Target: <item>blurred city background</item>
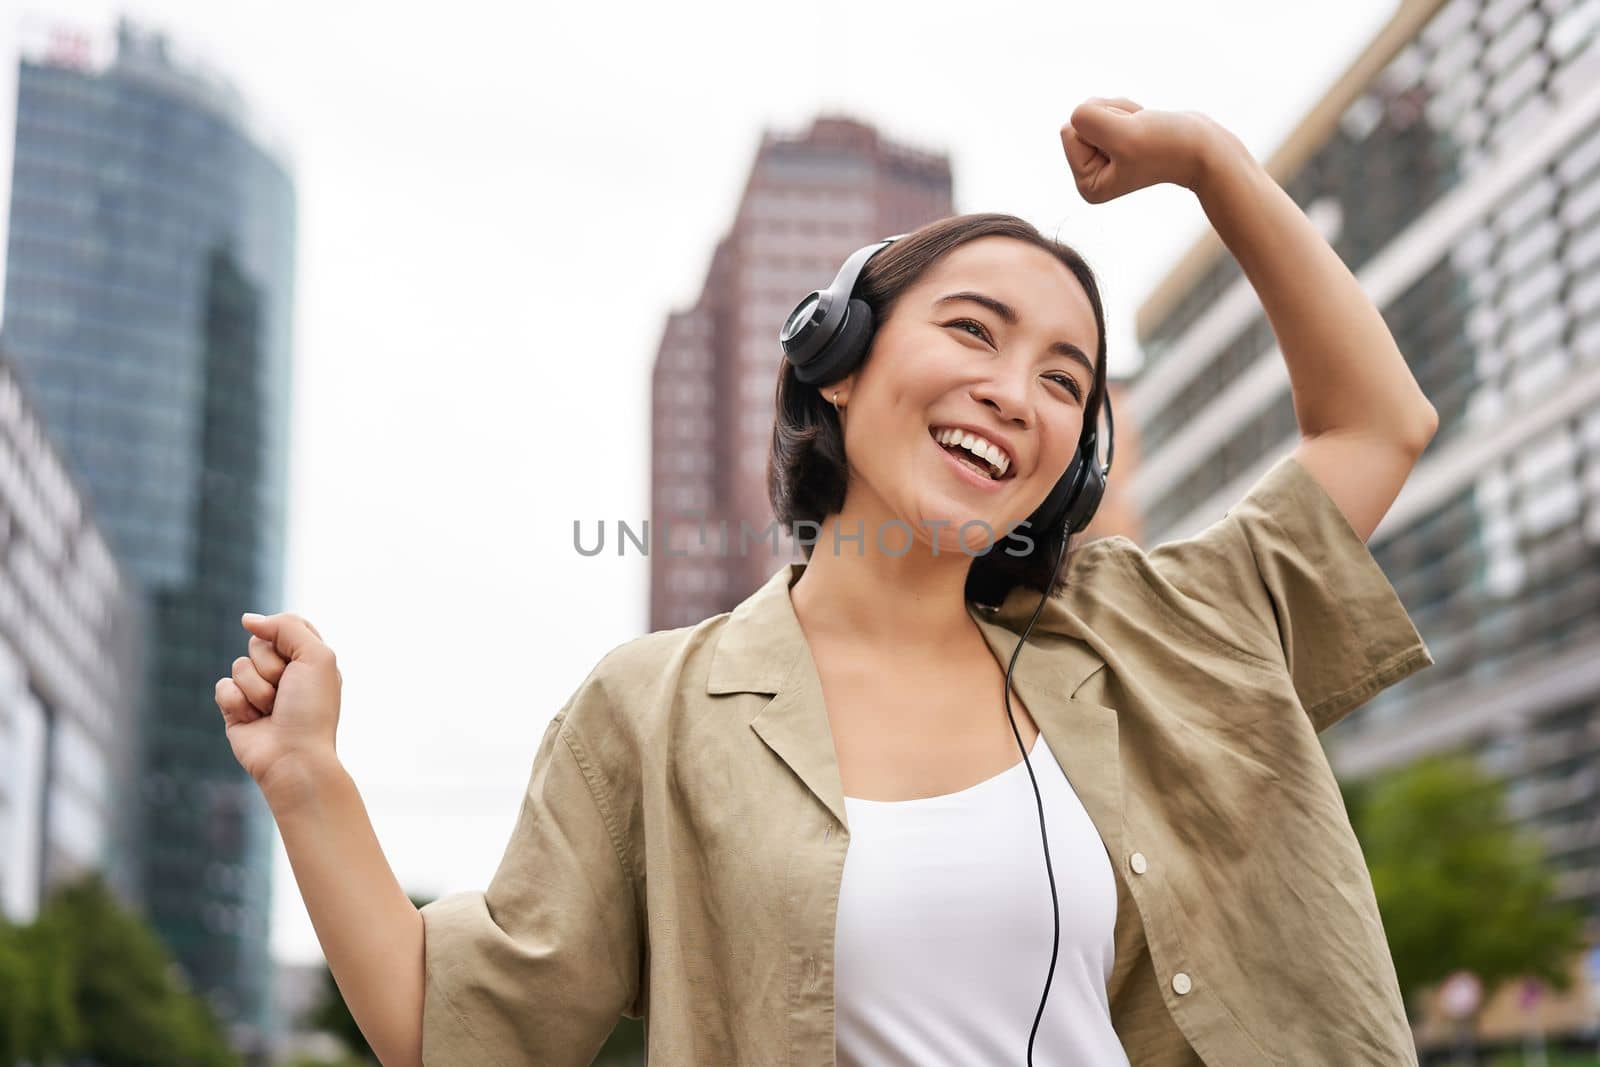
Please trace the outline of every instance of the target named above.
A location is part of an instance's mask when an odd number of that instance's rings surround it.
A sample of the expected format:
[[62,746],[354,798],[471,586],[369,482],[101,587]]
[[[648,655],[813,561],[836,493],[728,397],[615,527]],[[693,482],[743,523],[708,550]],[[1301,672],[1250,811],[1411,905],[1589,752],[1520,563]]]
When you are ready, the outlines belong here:
[[[485,885],[505,846],[542,727],[596,659],[625,639],[729,610],[786,560],[701,550],[697,523],[769,524],[764,475],[783,316],[858,246],[956,212],[1008,210],[1082,250],[1103,281],[1119,435],[1110,498],[1087,536],[1121,533],[1148,547],[1213,523],[1297,438],[1283,360],[1251,289],[1187,192],[1166,186],[1093,207],[1074,192],[1057,130],[1089,94],[1207,113],[1240,135],[1361,278],[1442,419],[1438,433],[1371,545],[1438,661],[1322,735],[1369,864],[1424,1063],[1596,1065],[1600,1045],[1600,0],[1366,0],[1125,5],[820,7],[787,17],[742,7],[401,11],[386,5],[65,1],[0,19],[0,194],[5,201],[0,339],[0,1064],[311,1064],[371,1062],[328,976],[265,804],[232,757],[211,692],[246,646],[241,611],[304,613],[338,652],[346,682],[339,745],[397,873],[416,901]],[[672,524],[675,554],[579,555],[573,524]],[[596,1062],[641,1063],[641,1030],[627,1021]]]

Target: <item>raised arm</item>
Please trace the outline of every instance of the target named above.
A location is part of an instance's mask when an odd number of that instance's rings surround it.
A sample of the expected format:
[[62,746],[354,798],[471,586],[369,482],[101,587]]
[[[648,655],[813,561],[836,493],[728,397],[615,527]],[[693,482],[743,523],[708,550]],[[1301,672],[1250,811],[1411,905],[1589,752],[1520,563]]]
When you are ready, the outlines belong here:
[[424,926],[422,916],[403,891],[385,858],[354,780],[334,758],[320,769],[307,768],[306,779],[289,790],[299,801],[268,796],[305,905],[340,992],[373,1051],[385,1067],[421,1067],[424,999]]
[[1438,426],[1437,412],[1421,390],[1380,313],[1355,277],[1298,206],[1232,133],[1209,122],[1193,189],[1217,233],[1255,289],[1285,358],[1301,440],[1293,455],[1328,492],[1362,540],[1370,539]]
[[249,654],[234,660],[231,677],[218,680],[215,696],[236,758],[260,787],[276,819],[296,880],[334,979],[363,1035],[385,1067],[420,1067],[424,1002],[424,919],[399,885],[382,851],[357,788],[337,757],[334,743],[342,683],[333,653],[313,627],[299,616],[285,613],[269,616],[245,615]]
[[1233,134],[1200,112],[1145,109],[1129,99],[1093,97],[1078,106],[1060,134],[1080,195],[1096,204],[1163,181],[1193,190],[1221,240],[1235,257],[1258,296],[1284,356],[1302,441],[1293,454],[1330,496],[1364,541],[1372,535],[1437,427],[1437,413],[1418,386],[1381,315],[1347,267],[1294,202]]
[[590,743],[616,729],[620,717],[597,666],[549,722],[535,754],[513,836],[486,891],[451,893],[418,910],[405,895],[386,862],[357,789],[334,752],[341,684],[333,653],[304,618],[285,614],[245,617],[250,649],[217,684],[216,697],[235,756],[257,782],[277,820],[299,887],[334,978],[364,1036],[386,1067],[533,1063],[564,1067],[590,1064],[621,1016],[643,1018],[648,997],[644,966],[649,943],[639,906],[644,894],[637,854],[621,832],[630,806],[615,770]]

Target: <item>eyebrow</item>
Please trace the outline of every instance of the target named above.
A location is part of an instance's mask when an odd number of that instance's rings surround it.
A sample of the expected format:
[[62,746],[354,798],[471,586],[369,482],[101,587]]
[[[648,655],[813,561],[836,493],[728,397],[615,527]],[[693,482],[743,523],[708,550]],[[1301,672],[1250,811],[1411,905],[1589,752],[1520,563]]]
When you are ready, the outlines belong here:
[[[1015,326],[1019,320],[1017,312],[1007,304],[993,297],[974,291],[961,291],[941,297],[934,302],[934,306],[957,301],[966,301],[978,304],[993,312],[1010,326]],[[1096,370],[1093,360],[1077,346],[1067,341],[1057,341],[1051,345],[1049,351],[1072,359],[1082,364],[1090,373],[1090,384],[1094,383]]]

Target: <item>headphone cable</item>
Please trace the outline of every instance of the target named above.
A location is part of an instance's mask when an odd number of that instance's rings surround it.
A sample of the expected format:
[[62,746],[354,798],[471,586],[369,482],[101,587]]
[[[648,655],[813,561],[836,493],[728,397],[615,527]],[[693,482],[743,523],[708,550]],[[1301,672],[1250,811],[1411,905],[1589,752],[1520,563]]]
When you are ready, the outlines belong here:
[[1011,656],[1006,673],[1004,697],[1007,714],[1017,743],[1035,793],[1054,915],[1052,951],[1050,965],[1040,1003],[1030,1032],[1027,1054],[1027,1064],[1032,1067],[1033,1045],[1039,1028],[1057,960],[1060,935],[1059,906],[1045,825],[1045,820],[1041,794],[1027,751],[1022,742],[1010,703],[1011,679],[1016,660],[1049,596],[1049,590],[1054,588],[1071,534],[1070,525],[1064,532],[1050,581]]

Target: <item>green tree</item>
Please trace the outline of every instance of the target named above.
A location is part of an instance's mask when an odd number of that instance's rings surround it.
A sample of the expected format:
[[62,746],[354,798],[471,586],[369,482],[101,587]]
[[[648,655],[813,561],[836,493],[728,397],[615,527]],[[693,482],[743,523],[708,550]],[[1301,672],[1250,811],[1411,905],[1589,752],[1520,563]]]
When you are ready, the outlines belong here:
[[633,1067],[644,1063],[645,1045],[643,1020],[621,1018],[594,1060],[594,1067]]
[[27,1043],[32,1014],[30,1001],[33,988],[31,960],[22,947],[16,928],[0,917],[0,1064],[14,1064],[30,1057]]
[[98,875],[91,875],[52,894],[33,925],[22,930],[24,953],[42,996],[32,1001],[34,1061],[51,1062],[59,1054],[87,1056],[101,1067],[236,1067],[238,1062],[207,1003],[184,988],[165,946],[139,917],[124,907]]
[[1569,988],[1571,962],[1584,947],[1582,911],[1555,901],[1555,873],[1548,865],[1540,838],[1512,824],[1506,815],[1504,782],[1484,772],[1470,755],[1446,752],[1375,777],[1343,784],[1345,802],[1367,860],[1401,988],[1415,1015],[1418,995],[1458,968],[1475,972],[1483,983],[1486,1003],[1502,983],[1524,976],[1538,977],[1560,991]]
[[73,996],[72,975],[61,950],[57,931],[39,925],[19,926],[0,921],[0,1063],[51,1062],[79,1045],[83,1031]]

